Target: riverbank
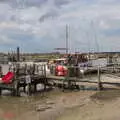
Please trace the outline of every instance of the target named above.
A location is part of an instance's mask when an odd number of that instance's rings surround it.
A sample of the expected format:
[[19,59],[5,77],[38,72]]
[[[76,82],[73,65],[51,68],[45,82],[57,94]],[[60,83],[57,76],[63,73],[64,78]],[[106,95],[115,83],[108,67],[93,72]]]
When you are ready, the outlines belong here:
[[68,110],[74,107],[81,106],[82,106],[88,102],[89,102],[89,97],[96,92],[91,91],[71,92],[73,91],[62,92],[58,89],[47,93],[36,94],[35,96],[27,97],[29,96],[17,98],[6,96],[1,97],[0,102],[0,119],[5,120],[24,120],[22,119],[29,120],[55,120],[61,116]]
[[120,107],[120,90],[111,90],[99,92],[95,91],[71,91],[61,92],[60,90],[56,89],[56,90],[49,92],[45,93],[47,92],[37,94],[34,96],[28,97],[28,96],[17,98],[6,96],[1,97],[0,102],[0,119],[5,120],[24,120],[22,119],[29,120],[118,120],[120,119],[119,115]]
[[67,110],[64,114],[64,115],[61,116],[57,119],[55,120],[120,120],[119,112],[120,110],[120,91],[115,90],[113,91],[108,91],[98,92],[91,96],[89,102],[88,102],[82,106],[77,106],[76,108],[76,106],[71,109]]

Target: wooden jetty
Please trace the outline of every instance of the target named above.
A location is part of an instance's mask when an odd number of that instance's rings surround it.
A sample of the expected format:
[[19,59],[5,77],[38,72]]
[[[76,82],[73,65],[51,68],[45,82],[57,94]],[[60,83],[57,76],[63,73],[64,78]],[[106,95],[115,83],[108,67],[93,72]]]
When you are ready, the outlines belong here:
[[[97,71],[96,72],[92,77],[92,75],[83,77],[79,76],[71,76],[73,77],[66,75],[68,76],[63,76],[47,75],[46,72],[46,65],[40,65],[41,69],[41,74],[35,74],[36,68],[37,70],[39,66],[34,65],[31,67],[28,67],[26,64],[25,67],[21,69],[20,67],[21,66],[16,64],[16,68],[14,70],[15,75],[13,79],[11,84],[0,84],[0,95],[2,94],[2,90],[10,90],[12,94],[12,95],[19,96],[21,91],[20,90],[21,87],[23,87],[23,92],[27,93],[29,95],[36,92],[37,90],[37,86],[38,84],[42,84],[44,87],[44,91],[45,91],[47,87],[59,87],[63,90],[67,88],[68,89],[76,89],[80,90],[83,89],[83,90],[91,88],[92,89],[98,90],[102,90],[104,86],[111,85],[118,85],[120,86],[119,76],[114,75],[113,68],[113,67],[97,67],[95,68],[91,67],[87,70]],[[118,79],[117,81],[103,80],[103,78],[101,77],[105,76],[109,77],[109,74],[117,78],[114,79]],[[119,74],[119,67],[114,67],[114,71],[115,69]],[[26,91],[26,86],[28,87],[28,91]],[[112,72],[113,74],[113,75],[111,74]],[[27,69],[29,68],[29,70]]]

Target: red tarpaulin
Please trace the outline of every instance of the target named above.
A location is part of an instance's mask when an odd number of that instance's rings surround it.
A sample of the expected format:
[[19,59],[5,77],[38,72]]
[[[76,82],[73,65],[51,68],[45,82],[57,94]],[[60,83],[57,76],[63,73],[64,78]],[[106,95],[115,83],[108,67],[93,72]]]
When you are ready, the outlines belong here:
[[8,84],[12,82],[12,78],[14,77],[14,73],[12,72],[8,72],[2,79],[3,83],[4,83]]

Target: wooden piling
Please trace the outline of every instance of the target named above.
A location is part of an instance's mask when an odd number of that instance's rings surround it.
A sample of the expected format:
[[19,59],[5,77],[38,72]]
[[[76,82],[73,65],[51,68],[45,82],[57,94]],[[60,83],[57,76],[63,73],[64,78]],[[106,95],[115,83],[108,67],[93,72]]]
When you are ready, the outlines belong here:
[[44,72],[44,90],[46,91],[47,80],[46,75],[46,65],[44,65],[44,70],[43,68]]
[[37,86],[34,82],[34,94],[37,90]]
[[28,94],[30,97],[31,93],[31,83],[29,83],[28,86]]
[[103,86],[102,88],[101,78],[100,67],[98,65],[98,74],[97,72],[98,76],[98,90],[102,90]]
[[2,89],[0,89],[0,97],[2,94]]
[[23,90],[25,94],[26,91],[26,85],[24,85]]
[[19,85],[19,84],[17,79],[14,83],[13,95],[16,96],[20,96]]

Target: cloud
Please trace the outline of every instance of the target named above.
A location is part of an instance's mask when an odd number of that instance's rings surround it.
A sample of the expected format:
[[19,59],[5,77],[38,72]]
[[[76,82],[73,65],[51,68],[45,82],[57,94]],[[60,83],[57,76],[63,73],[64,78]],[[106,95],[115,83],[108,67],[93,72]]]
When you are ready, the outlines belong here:
[[[6,46],[13,47],[20,45],[24,50],[29,51],[34,51],[36,52],[39,48],[39,52],[44,52],[51,51],[57,47],[65,47],[65,27],[67,23],[69,26],[69,45],[72,51],[76,50],[83,51],[88,51],[89,49],[93,50],[97,50],[96,46],[95,35],[97,35],[97,40],[101,50],[110,50],[110,47],[112,47],[112,41],[114,43],[114,47],[118,46],[118,42],[113,41],[119,41],[120,19],[120,0],[0,0],[0,33],[2,34],[0,47],[6,49],[5,45]],[[109,41],[110,38],[111,44]]]
[[9,38],[9,37],[2,35],[0,37],[1,45],[7,45],[5,46],[14,45],[18,42],[14,40]]
[[49,18],[53,19],[58,16],[58,13],[55,11],[51,11],[41,16],[39,20],[41,21],[39,22],[42,22],[46,20],[47,19],[51,19]]

